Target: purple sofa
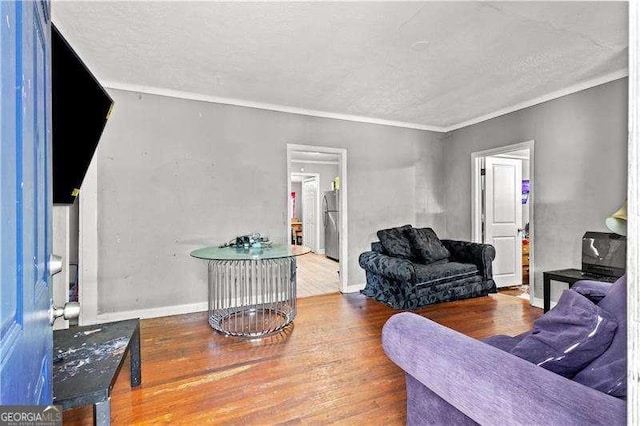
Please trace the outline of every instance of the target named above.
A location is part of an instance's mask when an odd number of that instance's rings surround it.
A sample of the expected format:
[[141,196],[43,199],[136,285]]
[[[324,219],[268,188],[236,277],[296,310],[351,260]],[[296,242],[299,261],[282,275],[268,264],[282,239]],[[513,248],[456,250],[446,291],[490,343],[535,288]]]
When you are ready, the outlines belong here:
[[[413,313],[397,313],[386,322],[382,333],[383,347],[388,357],[405,371],[407,392],[407,425],[473,424],[494,425],[581,425],[591,424],[624,425],[626,418],[626,276],[612,284],[583,281],[578,283],[559,301],[557,306],[535,322],[533,331],[515,337],[497,336],[481,341],[466,336]],[[608,341],[591,347],[601,354],[592,360],[586,359],[579,349],[572,352],[578,355],[575,365],[581,370],[559,370],[564,376],[547,369],[557,360],[559,364],[566,361],[565,356],[549,357],[538,363],[531,362],[519,356],[540,356],[554,345],[555,336],[550,339],[543,329],[555,317],[563,325],[555,331],[569,331],[587,316],[586,311],[596,311],[597,328],[588,333],[585,347],[596,339],[595,334]],[[594,305],[585,310],[582,296]],[[521,350],[518,356],[509,353],[519,345]],[[580,345],[574,344],[562,354],[567,354]],[[542,349],[530,349],[537,344],[542,344]],[[575,311],[567,314],[567,305]]]

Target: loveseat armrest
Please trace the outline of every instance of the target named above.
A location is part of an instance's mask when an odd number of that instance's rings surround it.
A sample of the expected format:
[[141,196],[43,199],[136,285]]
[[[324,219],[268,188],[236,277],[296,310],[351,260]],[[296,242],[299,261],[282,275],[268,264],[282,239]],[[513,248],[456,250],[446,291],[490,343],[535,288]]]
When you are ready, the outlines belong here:
[[476,422],[485,425],[570,425],[591,424],[624,425],[626,415],[625,402],[560,376],[517,357],[412,313],[399,313],[390,318],[384,326],[382,334],[383,347],[388,357],[410,375],[449,404]]
[[489,280],[493,279],[492,268],[492,262],[495,258],[496,254],[495,249],[492,245],[463,241],[449,240],[445,239],[441,240],[443,244],[451,254],[450,260],[465,263],[474,263],[482,275],[484,280]]
[[411,281],[415,274],[413,263],[407,259],[397,258],[372,251],[368,251],[361,254],[359,258],[359,263],[362,268],[377,275],[381,275],[389,279],[407,282]]

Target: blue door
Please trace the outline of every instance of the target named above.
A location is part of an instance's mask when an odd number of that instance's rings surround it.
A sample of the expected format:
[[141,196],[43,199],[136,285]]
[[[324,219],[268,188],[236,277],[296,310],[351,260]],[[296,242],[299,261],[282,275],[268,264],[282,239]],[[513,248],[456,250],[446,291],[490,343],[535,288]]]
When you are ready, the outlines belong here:
[[49,3],[44,1],[0,1],[0,129],[1,133],[0,154],[0,267],[0,404],[49,405],[52,401],[52,331],[48,317],[51,298],[50,278],[48,264],[51,248],[51,192],[50,17]]

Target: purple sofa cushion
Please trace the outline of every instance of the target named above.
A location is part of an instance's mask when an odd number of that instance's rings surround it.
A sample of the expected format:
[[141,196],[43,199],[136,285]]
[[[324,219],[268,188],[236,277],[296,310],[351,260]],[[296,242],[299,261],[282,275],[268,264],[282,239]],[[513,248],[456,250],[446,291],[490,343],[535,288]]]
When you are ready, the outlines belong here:
[[411,228],[405,231],[405,233],[410,243],[414,257],[425,264],[430,264],[437,261],[448,259],[450,255],[449,251],[444,246],[435,233],[431,228]]
[[617,324],[612,315],[583,296],[571,290],[565,290],[554,308],[542,317],[535,321],[533,331],[512,349],[510,353],[522,358],[565,377],[572,377],[607,350],[614,337]]
[[412,252],[409,240],[405,234],[405,231],[412,228],[411,225],[403,225],[405,226],[380,230],[376,233],[384,249],[390,256],[408,259],[412,258]]
[[531,334],[531,331],[528,331],[517,336],[497,335],[491,336],[482,340],[483,342],[501,350],[505,352],[509,352],[521,341],[527,336]]
[[619,398],[626,398],[627,392],[626,372],[627,368],[627,324],[626,315],[627,311],[626,294],[626,275],[613,284],[602,301],[598,302],[599,307],[613,315],[618,324],[618,329],[612,342],[607,351],[577,374],[573,380],[584,385]]
[[583,280],[575,283],[571,288],[574,291],[586,297],[594,303],[598,304],[606,295],[606,294],[613,285],[609,283],[589,280]]

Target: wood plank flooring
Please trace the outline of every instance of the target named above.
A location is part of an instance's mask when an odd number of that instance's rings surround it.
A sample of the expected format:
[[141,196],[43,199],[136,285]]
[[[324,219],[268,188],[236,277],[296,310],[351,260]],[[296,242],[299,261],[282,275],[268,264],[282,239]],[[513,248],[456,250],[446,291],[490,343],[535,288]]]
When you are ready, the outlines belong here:
[[528,285],[518,285],[516,286],[512,286],[500,288],[498,288],[498,292],[506,295],[518,297],[519,296],[526,292],[528,293]]
[[339,263],[330,259],[323,255],[312,253],[296,257],[297,267],[297,291],[298,297],[306,297],[338,292],[340,284],[338,270],[339,272]]
[[[282,334],[257,341],[223,337],[208,326],[205,313],[172,316],[141,321],[142,369],[142,385],[134,391],[129,387],[129,365],[123,366],[112,395],[112,421],[114,425],[170,423],[179,425],[208,423],[219,424],[266,425],[279,423],[294,424],[404,424],[406,402],[404,376],[401,370],[387,359],[381,348],[380,335],[383,324],[396,311],[358,294],[331,294],[299,299],[298,314],[292,327]],[[434,305],[416,312],[476,339],[496,334],[514,335],[527,330],[542,311],[515,297],[497,294],[485,297]],[[64,412],[64,425],[92,425],[91,406]]]

